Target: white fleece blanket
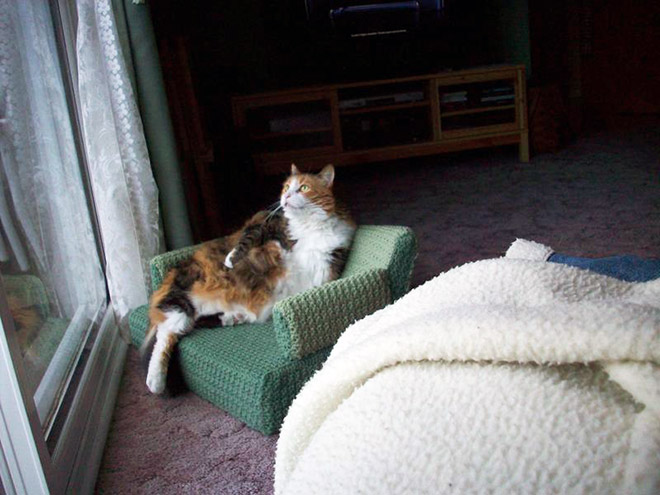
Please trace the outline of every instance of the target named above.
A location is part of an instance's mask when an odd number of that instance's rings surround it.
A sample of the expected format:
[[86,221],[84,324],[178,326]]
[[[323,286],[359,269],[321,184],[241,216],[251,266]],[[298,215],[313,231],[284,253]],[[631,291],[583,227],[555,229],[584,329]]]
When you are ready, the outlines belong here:
[[341,494],[538,493],[660,493],[660,280],[639,284],[627,283],[568,266],[545,262],[551,249],[528,241],[516,241],[504,258],[473,262],[443,273],[386,308],[352,325],[340,338],[323,368],[308,382],[293,403],[282,427],[276,453],[275,494],[280,495],[327,493]]

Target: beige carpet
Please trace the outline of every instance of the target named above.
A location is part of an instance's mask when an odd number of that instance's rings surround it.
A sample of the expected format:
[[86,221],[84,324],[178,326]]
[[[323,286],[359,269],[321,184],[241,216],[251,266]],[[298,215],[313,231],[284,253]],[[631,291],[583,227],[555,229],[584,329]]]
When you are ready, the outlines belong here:
[[[559,252],[579,256],[603,256],[615,254],[635,254],[645,257],[660,257],[660,132],[656,129],[603,134],[579,141],[556,154],[535,156],[530,164],[519,164],[515,149],[486,150],[337,170],[337,188],[363,223],[409,225],[419,237],[419,255],[412,279],[415,286],[447,269],[469,261],[502,255],[516,237],[531,239],[554,247]],[[271,494],[274,454],[277,437],[266,437],[251,430],[222,411],[189,393],[170,400],[151,396],[146,391],[134,350],[129,355],[97,485],[97,493],[206,494]],[[274,196],[278,186],[272,185]]]

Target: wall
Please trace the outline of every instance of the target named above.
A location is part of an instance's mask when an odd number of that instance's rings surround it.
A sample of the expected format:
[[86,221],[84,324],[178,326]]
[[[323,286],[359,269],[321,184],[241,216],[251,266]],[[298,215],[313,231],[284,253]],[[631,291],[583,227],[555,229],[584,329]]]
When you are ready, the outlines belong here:
[[[227,96],[236,93],[246,93],[305,85],[401,76],[453,68],[459,68],[496,63],[523,63],[530,67],[529,29],[527,0],[447,0],[447,14],[444,22],[437,30],[419,35],[358,39],[332,38],[311,30],[306,20],[303,0],[238,0],[221,1],[200,0],[186,4],[184,13],[174,17],[179,23],[178,29],[185,30],[193,48],[191,55],[202,105],[220,112],[209,112],[209,125],[218,132],[227,126],[218,117],[225,114]],[[159,9],[170,9],[165,0],[160,0],[153,5]],[[171,7],[181,9],[173,1]]]
[[660,2],[653,0],[640,0],[633,2],[583,0],[576,2],[565,0],[548,1],[530,0],[530,28],[533,83],[540,86],[555,85],[561,89],[570,114],[569,123],[575,132],[587,132],[591,130],[646,122],[650,119],[657,120],[660,113],[660,9]]
[[637,119],[660,114],[660,2],[650,1],[623,2],[611,0],[603,0],[592,7],[593,42],[591,52],[582,56],[582,81],[586,122],[594,127],[615,126],[629,119]]
[[[169,85],[169,96],[176,127],[187,198],[195,218],[204,217],[195,228],[197,238],[209,238],[231,228],[219,212],[245,210],[245,214],[231,215],[240,218],[248,214],[254,201],[248,197],[258,186],[251,170],[246,148],[233,127],[230,103],[231,95],[308,85],[393,77],[501,63],[523,63],[530,67],[530,50],[527,0],[447,0],[447,14],[439,29],[411,35],[355,39],[319,35],[307,23],[303,0],[198,0],[191,2],[176,0],[153,0],[150,4],[166,76],[180,84]],[[212,145],[212,153],[202,153],[204,159],[199,161],[199,142],[205,143],[207,136]],[[191,129],[200,131],[191,138],[187,135]],[[213,163],[207,163],[205,157],[212,155]]]

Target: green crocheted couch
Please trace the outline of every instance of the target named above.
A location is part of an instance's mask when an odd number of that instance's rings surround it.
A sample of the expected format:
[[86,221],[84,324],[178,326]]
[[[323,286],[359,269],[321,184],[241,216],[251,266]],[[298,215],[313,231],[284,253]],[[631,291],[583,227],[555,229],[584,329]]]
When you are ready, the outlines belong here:
[[[188,389],[245,422],[249,426],[265,434],[271,434],[277,431],[292,401],[302,386],[323,363],[340,334],[352,323],[396,300],[407,292],[417,248],[415,236],[409,228],[395,226],[361,226],[357,229],[346,266],[340,279],[290,297],[275,305],[272,320],[264,324],[247,324],[230,327],[197,329],[179,342],[179,356],[182,374]],[[192,246],[155,257],[151,262],[152,288],[158,288],[165,274],[175,264],[191,255],[196,247]],[[132,311],[129,318],[132,342],[137,347],[141,346],[148,324],[147,305]]]

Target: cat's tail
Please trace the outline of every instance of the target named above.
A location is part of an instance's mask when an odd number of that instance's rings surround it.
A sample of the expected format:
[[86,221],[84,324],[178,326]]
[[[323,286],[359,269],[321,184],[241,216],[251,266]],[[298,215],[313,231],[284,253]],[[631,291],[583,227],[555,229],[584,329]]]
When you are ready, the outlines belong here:
[[156,341],[159,324],[165,321],[165,315],[162,310],[157,307],[171,289],[171,284],[170,280],[166,280],[167,287],[154,293],[151,298],[149,312],[149,326],[139,350],[141,363],[146,374]]
[[146,384],[150,391],[155,394],[176,395],[187,390],[181,370],[178,347],[179,338],[186,333],[192,320],[180,312],[175,311],[168,314],[164,322],[150,326],[140,350],[140,360],[146,376]]
[[148,370],[149,362],[152,354],[156,339],[157,329],[157,324],[151,324],[150,328],[149,328],[141,345],[139,350],[141,366],[146,374]]
[[195,310],[191,301],[185,291],[181,290],[177,283],[177,271],[173,270],[166,277],[161,287],[152,295],[149,313],[150,325],[140,350],[142,363],[146,370],[146,385],[152,393],[159,394],[166,392],[173,393],[180,381],[176,375],[178,370],[177,351],[179,338],[186,334],[192,327],[194,322]]

